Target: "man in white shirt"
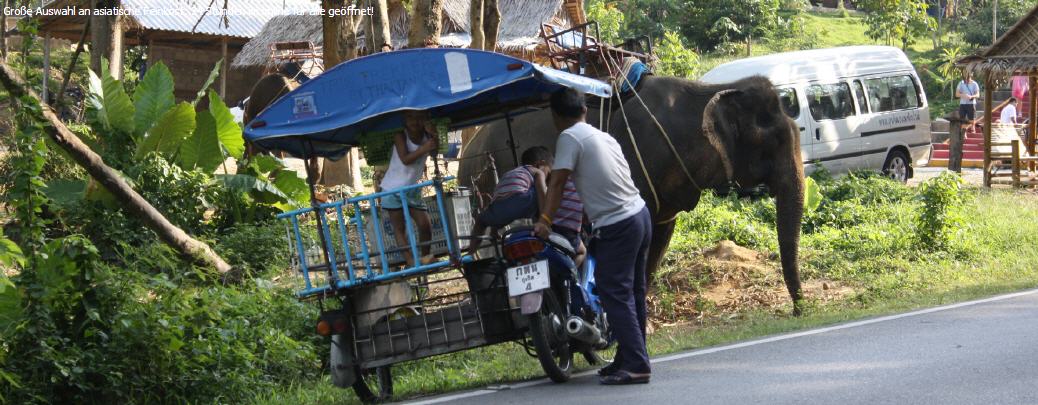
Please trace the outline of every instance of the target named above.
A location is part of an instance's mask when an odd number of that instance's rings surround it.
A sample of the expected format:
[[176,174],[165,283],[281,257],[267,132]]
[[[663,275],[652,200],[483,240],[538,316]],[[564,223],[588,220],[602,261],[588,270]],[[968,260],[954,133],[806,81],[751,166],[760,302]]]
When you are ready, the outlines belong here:
[[966,122],[971,125],[975,118],[976,104],[976,100],[980,95],[980,89],[978,83],[972,80],[970,71],[965,71],[963,75],[963,79],[957,86],[955,96],[960,99],[959,112],[959,116]]
[[1012,96],[1008,101],[1007,105],[1003,108],[1001,113],[1000,120],[1001,123],[1006,126],[1010,126],[1015,125],[1018,113],[1016,108],[1017,100]]
[[612,136],[585,123],[586,109],[583,94],[571,89],[563,89],[551,95],[551,106],[554,124],[561,133],[557,141],[554,167],[549,177],[547,196],[534,231],[542,238],[547,237],[552,225],[552,214],[559,208],[567,177],[572,179],[584,204],[584,210],[591,222],[595,234],[589,251],[596,260],[595,277],[600,297],[608,318],[612,333],[619,343],[613,363],[599,371],[601,384],[618,385],[648,383],[651,375],[645,340],[646,316],[646,265],[652,225],[646,205],[632,179],[630,169],[619,145]]

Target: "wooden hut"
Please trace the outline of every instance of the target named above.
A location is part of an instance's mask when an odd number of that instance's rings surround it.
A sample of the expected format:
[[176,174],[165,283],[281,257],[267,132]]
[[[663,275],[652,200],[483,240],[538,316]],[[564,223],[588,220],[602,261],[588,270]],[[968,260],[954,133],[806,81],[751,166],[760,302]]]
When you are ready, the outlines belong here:
[[[582,0],[499,0],[499,8],[501,15],[497,51],[524,59],[538,61],[546,57],[544,41],[540,37],[541,24],[550,24],[565,28],[585,22]],[[246,44],[231,65],[238,70],[265,66],[269,62],[272,44],[280,42],[311,42],[319,48],[323,43],[320,15],[283,15],[272,18],[254,38]],[[445,0],[442,15],[443,25],[439,45],[449,47],[467,47],[471,41],[470,30],[470,0]],[[391,0],[388,5],[393,47],[398,50],[407,46],[409,14],[404,4],[398,0]],[[366,54],[365,27],[369,22],[364,20],[358,29],[358,45],[360,54]]]
[[[248,40],[255,36],[272,17],[289,12],[319,9],[316,4],[308,0],[235,0],[217,3],[208,13],[204,9],[208,2],[184,2],[157,0],[120,0],[120,7],[125,13],[116,25],[121,33],[114,42],[119,47],[146,46],[147,63],[151,64],[161,61],[170,69],[175,79],[175,97],[180,100],[193,98],[218,60],[227,61],[216,87],[226,102],[235,103],[248,95],[252,86],[261,74],[261,69],[253,69],[230,71],[227,67]],[[78,41],[89,16],[81,15],[40,16],[40,36]],[[83,0],[53,0],[45,8],[62,9],[73,7],[84,9],[93,3]],[[226,12],[221,11],[221,4],[227,4]],[[48,51],[45,47],[45,60],[49,58]]]
[[[1021,19],[989,47],[974,55],[967,56],[959,61],[959,65],[983,81],[983,96],[984,166],[984,185],[990,187],[993,181],[993,163],[1006,159],[1012,162],[1011,178],[1014,185],[1022,185],[1020,172],[1024,165],[1034,169],[1037,150],[1035,133],[1036,127],[1036,95],[1038,88],[1038,6]],[[1028,110],[1024,113],[1029,118],[1023,147],[1027,154],[1018,153],[1020,141],[1013,141],[1013,156],[1004,156],[1000,153],[992,154],[993,147],[1006,145],[993,145],[992,140],[993,114],[992,109],[992,90],[1005,84],[1014,76],[1028,76],[1029,89]]]

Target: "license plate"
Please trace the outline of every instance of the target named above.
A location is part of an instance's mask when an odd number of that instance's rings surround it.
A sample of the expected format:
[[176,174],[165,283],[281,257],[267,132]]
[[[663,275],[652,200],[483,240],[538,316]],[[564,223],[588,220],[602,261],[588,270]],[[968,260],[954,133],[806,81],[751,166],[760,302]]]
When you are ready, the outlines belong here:
[[524,294],[549,288],[550,287],[549,268],[547,260],[543,260],[515,267],[508,268],[507,272],[509,295],[513,297]]

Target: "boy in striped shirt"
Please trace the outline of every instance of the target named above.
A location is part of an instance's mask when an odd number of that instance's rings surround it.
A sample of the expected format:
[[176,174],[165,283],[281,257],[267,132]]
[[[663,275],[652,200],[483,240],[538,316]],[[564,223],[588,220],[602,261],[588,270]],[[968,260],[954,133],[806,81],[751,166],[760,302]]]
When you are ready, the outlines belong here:
[[[544,201],[547,188],[546,179],[551,170],[553,156],[549,150],[541,145],[525,150],[521,157],[522,165],[505,173],[496,186],[491,203],[483,213],[476,218],[472,235],[483,235],[487,227],[500,228],[518,219],[536,219],[540,209],[540,202]],[[564,190],[560,207],[553,216],[553,231],[568,239],[577,253],[576,263],[578,266],[582,263],[586,250],[579,236],[583,218],[583,204],[572,181],[568,181]],[[477,239],[470,244],[469,254],[475,254],[482,242]]]

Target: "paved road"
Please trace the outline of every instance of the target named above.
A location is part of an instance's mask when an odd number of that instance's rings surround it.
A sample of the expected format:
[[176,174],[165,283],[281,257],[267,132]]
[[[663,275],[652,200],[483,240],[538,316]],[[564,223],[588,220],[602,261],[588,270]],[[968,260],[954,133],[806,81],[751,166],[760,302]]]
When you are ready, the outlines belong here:
[[598,385],[595,377],[586,372],[563,385],[540,380],[517,384],[506,390],[481,390],[416,401],[420,403],[495,404],[656,404],[1038,404],[1038,289],[1003,296],[845,324],[663,357],[655,360],[653,382],[647,386],[607,387]]

